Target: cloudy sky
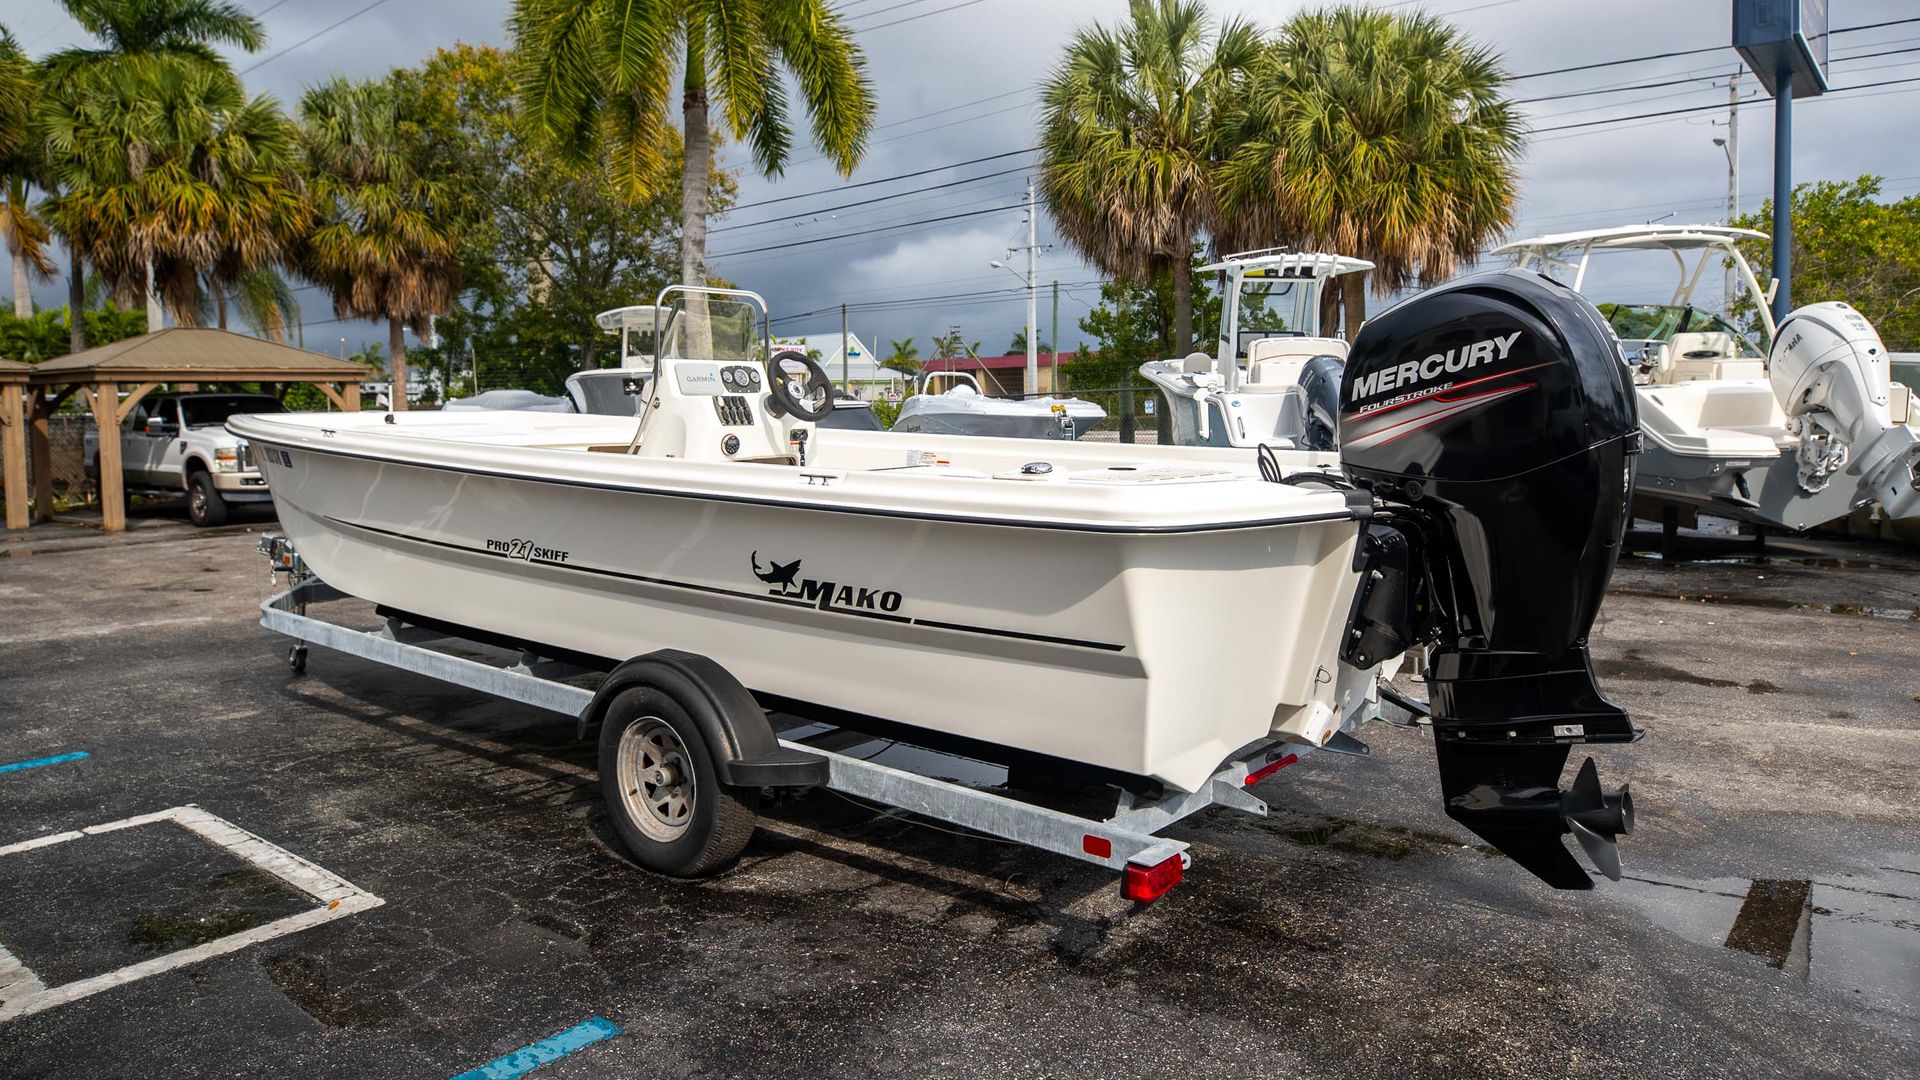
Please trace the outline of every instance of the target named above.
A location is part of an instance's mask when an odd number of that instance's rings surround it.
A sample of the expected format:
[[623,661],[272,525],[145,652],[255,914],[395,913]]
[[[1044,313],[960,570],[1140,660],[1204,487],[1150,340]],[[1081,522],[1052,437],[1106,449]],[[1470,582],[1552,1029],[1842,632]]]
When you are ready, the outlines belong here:
[[[844,0],[840,3],[867,54],[880,108],[873,149],[849,181],[807,152],[777,181],[742,172],[740,208],[713,223],[714,270],[767,296],[783,334],[839,332],[839,303],[853,304],[852,329],[870,342],[912,336],[921,342],[953,325],[990,352],[1003,351],[1025,318],[1023,287],[987,264],[1024,240],[1022,192],[1031,155],[998,156],[1033,146],[1037,119],[1034,89],[1075,27],[1124,17],[1124,0]],[[1728,160],[1711,140],[1725,135],[1726,109],[1615,122],[1615,118],[1725,103],[1738,55],[1725,46],[1715,51],[1517,80],[1515,98],[1554,98],[1525,106],[1537,133],[1522,164],[1522,199],[1513,236],[1651,220],[1709,222],[1724,219]],[[365,78],[416,63],[438,46],[456,41],[505,44],[506,0],[237,0],[262,15],[271,41],[260,54],[233,58],[251,88],[292,102],[304,87],[337,75]],[[1515,75],[1724,45],[1730,38],[1730,0],[1416,0],[1384,5],[1429,9],[1498,51]],[[1893,196],[1920,191],[1920,81],[1839,93],[1797,103],[1794,175],[1801,180],[1879,173]],[[1920,77],[1920,21],[1835,35],[1831,83],[1837,88]],[[1772,102],[1756,97],[1740,112],[1741,209],[1756,210],[1771,186]],[[1075,323],[1096,299],[1098,275],[1062,246],[1041,255],[1039,280],[1061,282],[1060,334],[1068,348],[1082,340]],[[3,20],[34,55],[85,42],[85,36],[53,0],[10,0]],[[309,348],[384,339],[384,331],[367,323],[336,323],[318,290],[303,291]],[[1835,28],[1912,18],[1913,0],[1831,0]],[[1618,299],[1657,299],[1670,280],[1656,265],[1609,279]],[[1212,7],[1272,25],[1308,3],[1219,1]],[[42,304],[65,301],[59,282],[35,289]],[[844,192],[838,187],[905,174],[921,175]],[[1049,338],[1050,292],[1040,303],[1041,337]],[[898,193],[898,197],[837,211],[837,205]],[[1751,77],[1741,78],[1743,96],[1760,93]],[[1043,211],[1039,242],[1054,241]]]

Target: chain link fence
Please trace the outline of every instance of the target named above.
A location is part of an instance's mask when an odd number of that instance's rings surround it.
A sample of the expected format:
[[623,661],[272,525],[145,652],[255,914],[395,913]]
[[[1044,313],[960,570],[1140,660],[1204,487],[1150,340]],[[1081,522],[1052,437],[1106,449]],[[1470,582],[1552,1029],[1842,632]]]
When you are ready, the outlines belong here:
[[1086,389],[1072,387],[1063,392],[1065,396],[1092,402],[1104,410],[1107,418],[1096,427],[1077,436],[1083,441],[1135,444],[1171,443],[1171,432],[1164,402],[1156,388],[1145,386]]
[[[49,418],[50,458],[53,492],[57,504],[71,504],[95,501],[95,485],[86,473],[84,455],[85,434],[93,429],[94,422],[91,416],[78,413],[61,413]],[[28,437],[27,476],[33,476],[32,438]]]

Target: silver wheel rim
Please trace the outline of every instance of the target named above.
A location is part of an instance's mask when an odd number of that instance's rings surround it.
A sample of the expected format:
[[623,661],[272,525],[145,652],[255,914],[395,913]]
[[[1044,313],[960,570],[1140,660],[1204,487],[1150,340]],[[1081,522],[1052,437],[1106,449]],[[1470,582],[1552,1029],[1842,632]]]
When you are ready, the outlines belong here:
[[696,784],[689,754],[674,730],[658,717],[644,717],[630,724],[622,733],[616,756],[616,768],[622,802],[627,818],[649,839],[664,843],[678,839],[689,828],[695,804]]
[[190,509],[194,516],[204,517],[207,509],[207,498],[203,489],[197,483],[190,495]]

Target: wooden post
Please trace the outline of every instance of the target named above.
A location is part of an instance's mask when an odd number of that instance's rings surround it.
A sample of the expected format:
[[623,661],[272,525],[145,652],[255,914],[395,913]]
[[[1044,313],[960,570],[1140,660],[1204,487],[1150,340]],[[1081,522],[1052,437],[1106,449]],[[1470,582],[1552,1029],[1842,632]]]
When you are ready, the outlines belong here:
[[357,412],[361,410],[361,402],[362,398],[360,384],[356,382],[341,383],[342,393],[341,410],[348,412]]
[[30,434],[32,462],[33,521],[51,521],[53,514],[53,499],[51,457],[50,416],[55,406],[48,400],[45,388],[36,385],[32,390]]
[[123,531],[126,526],[120,431],[118,420],[118,386],[114,383],[99,383],[94,387],[91,404],[98,432],[99,482],[103,529],[109,533]]
[[0,441],[0,456],[5,474],[0,477],[6,504],[6,528],[11,530],[24,529],[29,526],[25,421],[23,410],[22,387],[15,382],[0,386]]

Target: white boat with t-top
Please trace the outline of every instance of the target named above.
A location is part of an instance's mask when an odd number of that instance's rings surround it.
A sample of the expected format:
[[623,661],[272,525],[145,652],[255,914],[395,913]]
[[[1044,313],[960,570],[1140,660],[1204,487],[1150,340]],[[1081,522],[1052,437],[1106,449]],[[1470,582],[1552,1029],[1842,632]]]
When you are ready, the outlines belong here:
[[[1614,835],[1628,827],[1623,798],[1600,795],[1590,767],[1567,794],[1556,786],[1571,744],[1630,740],[1628,717],[1597,692],[1584,645],[1617,545],[1633,403],[1610,338],[1582,300],[1536,276],[1508,272],[1448,305],[1405,304],[1377,318],[1379,347],[1356,342],[1349,380],[1451,337],[1528,332],[1486,375],[1507,389],[1474,415],[1436,415],[1412,438],[1379,443],[1384,397],[1353,401],[1342,421],[1356,440],[1346,454],[1114,445],[823,429],[833,385],[818,364],[796,353],[773,355],[760,298],[732,290],[669,288],[650,388],[638,418],[511,412],[258,415],[232,419],[266,469],[283,526],[310,568],[330,585],[403,619],[621,670],[646,657],[694,655],[741,686],[730,723],[764,725],[752,703],[994,749],[1129,786],[1195,792],[1241,747],[1272,738],[1321,747],[1376,714],[1381,671],[1408,649],[1425,646],[1447,811],[1557,886],[1586,885],[1560,838],[1571,830],[1607,869]],[[647,751],[625,727],[603,736],[603,762]],[[631,844],[651,835],[639,817],[621,828]],[[650,784],[691,783],[663,766]],[[709,732],[713,756],[740,752]]]
[[[1762,288],[1739,245],[1767,235],[1750,229],[1710,225],[1645,224],[1548,235],[1519,240],[1493,250],[1519,266],[1562,277],[1576,290],[1591,292],[1596,256],[1612,256],[1617,266],[1629,252],[1669,257],[1678,279],[1663,303],[1606,303],[1599,308],[1621,340],[1634,376],[1646,444],[1634,493],[1639,513],[1654,518],[1704,513],[1763,526],[1804,529],[1839,517],[1875,499],[1893,519],[1920,516],[1916,469],[1920,462],[1920,440],[1906,422],[1911,408],[1909,389],[1891,381],[1890,357],[1868,320],[1844,302],[1821,302],[1794,309],[1776,326],[1770,307],[1777,281]],[[1715,280],[1724,268],[1753,304],[1764,350],[1731,322],[1695,303],[1701,283]]]

